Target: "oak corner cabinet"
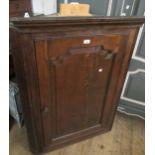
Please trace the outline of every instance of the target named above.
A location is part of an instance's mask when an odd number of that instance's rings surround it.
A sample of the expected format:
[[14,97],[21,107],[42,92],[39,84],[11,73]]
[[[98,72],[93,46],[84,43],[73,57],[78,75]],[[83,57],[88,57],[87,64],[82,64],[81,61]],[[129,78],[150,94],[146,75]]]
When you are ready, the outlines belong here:
[[43,153],[86,138],[109,131],[111,129],[124,81],[139,29],[144,22],[144,17],[111,17],[93,16],[91,17],[36,17],[26,18],[14,17],[10,19],[13,29],[14,45],[13,57],[15,70],[20,90],[26,125],[30,148],[34,153],[38,154]]

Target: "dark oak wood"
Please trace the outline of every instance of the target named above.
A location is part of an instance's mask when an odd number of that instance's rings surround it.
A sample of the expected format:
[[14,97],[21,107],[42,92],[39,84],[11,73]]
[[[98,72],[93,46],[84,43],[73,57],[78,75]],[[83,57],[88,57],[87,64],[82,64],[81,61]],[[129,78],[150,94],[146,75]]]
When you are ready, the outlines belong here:
[[[24,16],[24,13],[27,12],[32,12],[32,7],[31,0],[9,0],[9,15],[10,17],[19,16]],[[12,38],[13,40],[12,35],[12,29],[10,26],[9,31],[9,75],[10,79],[15,76],[14,67],[12,57],[12,52],[13,48],[12,43],[13,43]]]
[[[145,22],[143,17],[97,17],[74,17],[70,18],[66,17],[33,17],[29,19],[19,18],[10,18],[13,24],[14,30],[13,34],[16,39],[14,43],[16,50],[13,51],[14,64],[20,89],[30,144],[31,150],[36,153],[40,153],[55,149],[74,142],[102,133],[109,131],[111,129],[115,113],[126,74],[135,43],[139,28]],[[90,40],[90,43],[84,44],[84,40]]]
[[23,16],[25,12],[32,12],[32,7],[31,0],[9,0],[9,15],[10,17],[17,16]]

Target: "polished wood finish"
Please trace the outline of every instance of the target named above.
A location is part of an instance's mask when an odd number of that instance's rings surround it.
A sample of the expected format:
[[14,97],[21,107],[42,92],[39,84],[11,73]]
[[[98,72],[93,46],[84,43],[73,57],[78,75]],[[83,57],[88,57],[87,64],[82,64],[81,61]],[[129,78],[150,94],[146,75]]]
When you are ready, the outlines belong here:
[[[32,7],[31,0],[9,0],[9,17],[20,16],[24,16],[24,13],[27,12],[32,12]],[[13,45],[12,45],[13,43],[12,38],[13,40],[12,35],[12,29],[10,26],[9,31],[9,77],[10,79],[15,76],[14,66],[13,64],[12,55]]]
[[139,28],[144,21],[144,17],[132,17],[128,18],[122,17],[103,17],[98,16],[94,17],[74,17],[70,18],[66,17],[33,17],[28,19],[20,18],[11,18],[14,28],[14,37],[18,38],[14,41],[14,45],[16,49],[13,53],[16,72],[21,94],[31,150],[36,153],[45,152],[95,135],[109,131],[111,129],[118,102],[129,63],[135,43]]
[[31,0],[9,0],[9,15],[10,17],[17,16],[23,16],[25,12],[32,12],[32,7]]

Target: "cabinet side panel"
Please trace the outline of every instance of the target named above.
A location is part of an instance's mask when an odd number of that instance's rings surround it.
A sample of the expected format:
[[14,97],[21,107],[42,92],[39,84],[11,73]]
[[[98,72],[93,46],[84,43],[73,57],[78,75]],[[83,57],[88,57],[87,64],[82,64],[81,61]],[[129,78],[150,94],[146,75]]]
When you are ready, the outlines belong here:
[[41,128],[40,115],[39,117],[40,112],[39,105],[39,95],[37,89],[38,89],[37,80],[37,70],[35,64],[35,56],[33,43],[32,38],[25,35],[19,33],[15,30],[14,29],[13,34],[14,41],[13,44],[14,48],[13,53],[13,58],[17,80],[17,81],[19,85],[20,93],[22,102],[22,106],[24,111],[24,115],[25,123],[27,128],[27,132],[29,140],[30,149],[34,152],[37,153],[42,151],[41,134],[42,136]]
[[[27,89],[26,80],[24,74],[24,67],[23,56],[21,48],[19,42],[20,44],[20,34],[18,33],[13,29],[12,30],[12,38],[14,38],[13,41],[12,45],[14,50],[12,50],[12,54],[14,65],[15,70],[16,74],[17,81],[19,86],[20,92],[19,92],[21,97],[22,105],[24,112],[24,118],[27,128],[27,130],[31,130],[32,128],[32,120],[30,115],[27,116],[30,110],[29,110],[30,108],[28,104],[27,105],[28,99]],[[34,147],[35,141],[30,137],[33,137],[33,132],[28,132],[29,142],[32,147]]]

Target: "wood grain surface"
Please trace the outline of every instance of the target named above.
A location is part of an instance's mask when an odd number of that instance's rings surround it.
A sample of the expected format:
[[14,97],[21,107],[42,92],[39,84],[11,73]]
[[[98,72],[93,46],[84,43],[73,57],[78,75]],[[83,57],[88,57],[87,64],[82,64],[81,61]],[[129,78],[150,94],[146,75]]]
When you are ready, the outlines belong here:
[[[20,18],[11,18],[13,29],[14,45],[13,55],[14,65],[20,92],[28,135],[30,148],[36,154],[44,153],[72,143],[78,142],[84,139],[92,137],[95,135],[101,134],[111,130],[120,95],[128,68],[129,62],[133,51],[139,28],[144,21],[144,18],[112,18],[97,17],[61,18],[53,18],[39,17],[37,18],[24,19]],[[87,40],[90,44],[84,44]]]

